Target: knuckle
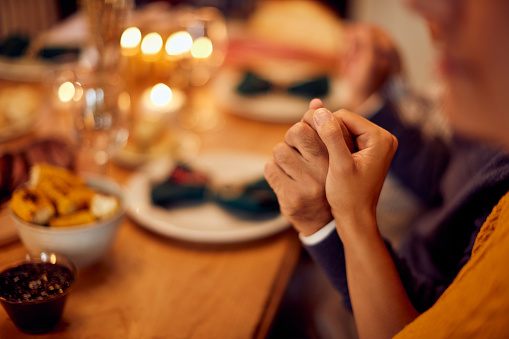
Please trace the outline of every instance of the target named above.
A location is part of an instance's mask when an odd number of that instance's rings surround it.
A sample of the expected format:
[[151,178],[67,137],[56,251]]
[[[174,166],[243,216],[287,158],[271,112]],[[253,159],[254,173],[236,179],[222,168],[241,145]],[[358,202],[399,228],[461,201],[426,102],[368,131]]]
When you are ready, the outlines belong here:
[[[274,170],[273,171],[273,166],[274,168],[275,164],[273,160],[271,160],[264,164],[264,175],[267,180],[270,181],[271,177],[272,178]],[[270,182],[269,183],[270,185]]]
[[292,159],[290,147],[285,143],[280,142],[276,145],[273,150],[273,155],[274,161],[278,164],[288,164],[293,162]]
[[313,118],[314,110],[308,110],[304,115],[302,119],[302,122],[304,122],[308,124],[311,124],[313,120]]
[[278,178],[276,170],[276,166],[278,166],[272,161],[265,163],[264,172],[264,176],[268,183],[275,192],[276,190],[278,185],[277,184]]
[[390,135],[392,136],[392,147],[393,151],[397,151],[395,150],[398,148],[398,144],[399,144],[398,140],[394,135]]
[[288,212],[292,215],[294,215],[298,214],[301,209],[302,205],[302,200],[298,194],[285,194],[286,208]]
[[382,135],[381,136],[381,140],[383,140],[384,145],[387,145],[387,151],[393,154],[396,150],[398,146],[398,141],[396,137],[392,134],[389,132],[385,130],[381,130]]
[[323,186],[316,183],[311,183],[311,184],[307,186],[308,193],[312,200],[319,197],[322,197],[324,194],[324,188]]
[[291,127],[290,127],[285,136],[285,140],[298,140],[304,136],[307,132],[305,126],[307,126],[307,124],[303,122],[298,122]]
[[316,157],[320,156],[327,153],[327,149],[323,143],[317,135],[312,135],[314,136],[307,136],[301,139],[301,151],[311,156]]

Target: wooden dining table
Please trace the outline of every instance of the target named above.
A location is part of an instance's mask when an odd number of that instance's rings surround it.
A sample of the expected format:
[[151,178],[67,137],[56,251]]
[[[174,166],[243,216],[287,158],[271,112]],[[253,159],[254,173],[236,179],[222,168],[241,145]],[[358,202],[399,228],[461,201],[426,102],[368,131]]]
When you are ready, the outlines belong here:
[[[105,257],[96,264],[79,270],[77,281],[69,296],[61,321],[52,332],[36,336],[39,338],[265,338],[270,331],[281,301],[298,261],[302,249],[296,233],[290,226],[282,231],[263,238],[233,243],[211,243],[186,241],[160,235],[140,226],[126,215],[112,246]],[[212,112],[215,123],[207,128],[193,130],[200,140],[200,152],[219,149],[261,154],[270,158],[274,145],[283,140],[288,124],[264,122],[240,117],[215,108]],[[68,138],[70,134],[69,114],[51,104],[47,88],[40,84],[29,84],[42,93],[38,123],[33,131],[0,144],[0,153],[23,147],[34,140],[50,136]],[[19,238],[0,245],[0,266],[27,252]],[[4,310],[0,308],[0,338],[28,338],[33,336],[18,331]],[[107,169],[107,174],[122,185],[131,177],[136,169],[121,167],[113,161]],[[1,80],[0,89],[19,84]],[[9,226],[10,220],[4,218],[0,228]]]

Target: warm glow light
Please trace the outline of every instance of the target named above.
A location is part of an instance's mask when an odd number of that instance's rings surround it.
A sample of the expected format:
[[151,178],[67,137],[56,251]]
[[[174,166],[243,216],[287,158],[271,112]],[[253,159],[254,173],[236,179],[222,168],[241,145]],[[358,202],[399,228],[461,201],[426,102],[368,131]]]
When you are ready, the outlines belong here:
[[177,55],[182,54],[190,50],[193,44],[192,36],[187,32],[183,31],[179,31],[172,34],[167,40],[165,48],[167,53],[170,55]]
[[129,112],[131,109],[131,102],[130,95],[126,92],[124,91],[120,93],[118,97],[118,106],[122,112]]
[[73,97],[75,93],[75,89],[74,84],[68,81],[66,82],[65,82],[61,85],[60,86],[58,90],[58,95],[59,99],[63,102],[69,102]]
[[56,264],[57,260],[57,258],[55,254],[53,252],[50,256],[50,260],[49,260],[51,264]]
[[162,83],[159,83],[154,86],[151,90],[150,94],[150,98],[154,105],[161,107],[167,105],[171,101],[172,97],[172,92],[170,88],[166,85]]
[[153,32],[146,35],[143,39],[141,45],[141,50],[143,54],[152,55],[158,54],[163,45],[163,41],[161,36],[157,33]]
[[206,37],[200,37],[194,41],[191,51],[192,56],[196,58],[205,58],[209,57],[212,53],[213,49],[212,43],[210,39]]
[[120,43],[122,48],[133,48],[137,47],[141,40],[142,36],[140,30],[136,27],[128,27],[123,33],[121,37]]

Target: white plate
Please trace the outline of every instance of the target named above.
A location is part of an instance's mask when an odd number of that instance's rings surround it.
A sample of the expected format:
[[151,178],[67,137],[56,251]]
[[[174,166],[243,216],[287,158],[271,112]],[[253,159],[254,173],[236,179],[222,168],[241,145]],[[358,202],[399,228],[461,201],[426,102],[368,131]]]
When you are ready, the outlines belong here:
[[[183,240],[207,243],[232,243],[258,239],[272,235],[288,228],[290,224],[282,215],[268,220],[258,221],[239,219],[225,211],[213,203],[208,203],[196,206],[172,209],[165,209],[151,204],[150,193],[152,185],[165,179],[170,173],[175,164],[171,160],[163,159],[156,162],[149,164],[131,177],[127,184],[126,191],[129,216],[143,227],[165,236]],[[192,167],[205,171],[216,180],[232,182],[244,182],[256,179],[263,175],[263,169],[267,158],[258,155],[239,153],[222,152],[201,155],[193,161]]]
[[0,126],[0,142],[8,141],[24,135],[29,133],[33,131],[37,125],[38,121],[38,118],[35,113],[30,117],[15,122],[4,126]]
[[[242,72],[238,70],[226,69],[218,73],[212,85],[212,89],[217,105],[222,109],[228,112],[242,117],[259,121],[278,123],[295,123],[301,120],[308,109],[310,99],[284,93],[280,93],[276,92],[272,93],[248,96],[239,94],[236,89],[243,76]],[[329,93],[326,97],[322,99],[324,106],[333,111],[340,109],[349,94],[343,81],[338,78],[332,78],[330,84],[331,88]]]

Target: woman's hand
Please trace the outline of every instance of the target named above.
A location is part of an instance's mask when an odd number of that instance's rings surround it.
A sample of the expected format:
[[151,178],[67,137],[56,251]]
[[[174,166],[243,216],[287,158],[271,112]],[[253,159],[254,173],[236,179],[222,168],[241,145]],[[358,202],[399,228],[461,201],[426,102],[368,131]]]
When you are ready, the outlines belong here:
[[[376,231],[376,206],[381,189],[392,158],[397,148],[397,140],[392,134],[363,118],[346,110],[341,110],[333,114],[325,108],[316,109],[313,115],[315,127],[320,138],[327,148],[329,156],[329,164],[325,187],[326,195],[341,236],[343,232],[342,228],[351,225],[361,225],[371,229],[361,230],[355,230],[365,235],[365,231]],[[354,137],[358,151],[352,154],[345,141],[341,127],[341,121]]]
[[[329,167],[326,180],[326,195],[336,222],[336,226],[344,246],[348,286],[358,333],[360,338],[388,338],[393,336],[418,315],[409,300],[392,259],[378,230],[376,220],[376,207],[382,186],[392,158],[397,148],[397,139],[388,132],[356,114],[343,110],[336,112],[334,116],[328,109],[321,108],[314,111],[313,118],[318,134],[329,151]],[[354,136],[358,151],[351,154],[342,135],[340,121],[344,123],[349,132]]]

